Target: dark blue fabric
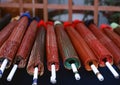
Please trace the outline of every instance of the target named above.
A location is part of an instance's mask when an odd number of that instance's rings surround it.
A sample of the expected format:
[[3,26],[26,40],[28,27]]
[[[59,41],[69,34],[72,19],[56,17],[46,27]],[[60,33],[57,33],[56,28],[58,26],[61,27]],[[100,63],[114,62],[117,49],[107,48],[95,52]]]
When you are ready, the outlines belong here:
[[31,21],[31,17],[29,12],[27,12],[23,13],[20,17],[21,18],[25,16],[27,16],[29,20],[30,21]]
[[36,20],[38,23],[40,20],[40,18],[38,17],[33,17],[32,20]]
[[[81,74],[81,80],[77,81],[75,80],[74,75],[72,72],[73,71],[71,71],[64,69],[63,65],[61,63],[60,69],[57,73],[57,84],[54,85],[58,85],[120,85],[120,79],[115,79],[111,73],[107,68],[108,67],[100,68],[99,69],[100,71],[103,75],[105,79],[103,82],[100,82],[96,77],[93,72],[90,72],[86,71],[82,66],[79,70],[80,76]],[[27,73],[25,69],[18,69],[14,77],[13,78],[12,82],[7,82],[6,80],[8,73],[9,72],[11,68],[7,70],[6,70],[2,78],[1,80],[0,78],[0,85],[32,85],[33,77],[28,74]],[[47,69],[45,64],[45,71],[43,76],[39,77],[38,81],[38,85],[53,85],[53,84],[50,83],[50,73]],[[115,64],[114,67],[119,73],[120,75],[120,70],[117,69],[119,68],[116,68]]]

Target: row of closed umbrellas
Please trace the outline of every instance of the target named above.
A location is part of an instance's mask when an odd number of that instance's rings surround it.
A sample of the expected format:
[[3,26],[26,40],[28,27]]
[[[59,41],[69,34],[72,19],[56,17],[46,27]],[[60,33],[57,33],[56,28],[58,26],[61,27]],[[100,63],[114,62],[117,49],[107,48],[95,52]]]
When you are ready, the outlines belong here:
[[[72,23],[68,22],[64,22],[64,24],[63,25],[60,21],[52,22],[45,22],[41,20],[40,20],[39,24],[36,20],[36,18],[31,19],[31,18],[28,13],[24,13],[20,18],[19,20],[10,22],[5,28],[1,30],[0,35],[2,36],[0,40],[1,43],[0,54],[1,65],[0,70],[0,75],[2,78],[5,68],[10,67],[12,62],[13,67],[7,78],[8,81],[11,81],[18,67],[19,68],[25,68],[25,67],[27,63],[27,72],[31,75],[33,75],[33,85],[37,84],[38,75],[42,76],[44,72],[44,66],[43,62],[45,54],[46,53],[47,62],[47,67],[49,71],[51,71],[50,83],[56,83],[56,73],[59,69],[59,57],[61,57],[63,61],[64,67],[69,70],[72,70],[74,74],[76,80],[80,80],[80,73],[79,75],[78,70],[81,66],[81,62],[82,63],[87,71],[93,71],[93,72],[101,82],[102,81],[104,80],[104,77],[97,68],[99,67],[97,66],[103,67],[107,66],[115,78],[119,78],[119,74],[117,72],[112,66],[113,62],[119,68],[120,59],[119,36],[111,30],[110,31],[110,26],[106,25],[102,26],[102,31],[99,29],[97,27],[93,22],[89,21],[86,22],[87,26],[86,26],[84,22],[77,20],[76,20]],[[60,52],[60,56],[58,55],[58,51]],[[27,62],[28,59],[28,64]]]

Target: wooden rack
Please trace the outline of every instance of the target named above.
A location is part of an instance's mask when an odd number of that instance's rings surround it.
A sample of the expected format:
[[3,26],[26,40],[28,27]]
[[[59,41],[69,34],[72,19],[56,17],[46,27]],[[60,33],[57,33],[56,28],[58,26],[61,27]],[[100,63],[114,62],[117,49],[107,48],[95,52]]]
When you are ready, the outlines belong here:
[[64,4],[48,4],[48,0],[43,0],[43,3],[35,3],[34,5],[31,3],[23,3],[23,0],[19,0],[19,3],[0,3],[0,7],[10,7],[19,8],[21,14],[22,11],[23,13],[23,9],[26,8],[32,8],[34,7],[36,9],[43,9],[44,20],[47,21],[48,19],[48,9],[52,9],[63,10],[68,10],[69,15],[68,19],[69,17],[69,21],[72,21],[72,10],[80,10],[93,11],[94,15],[94,23],[96,23],[97,25],[98,21],[98,12],[101,11],[113,11],[120,12],[120,6],[99,6],[99,0],[94,0],[94,5],[90,6],[84,6],[76,5],[72,5],[72,0],[68,0],[68,5]]

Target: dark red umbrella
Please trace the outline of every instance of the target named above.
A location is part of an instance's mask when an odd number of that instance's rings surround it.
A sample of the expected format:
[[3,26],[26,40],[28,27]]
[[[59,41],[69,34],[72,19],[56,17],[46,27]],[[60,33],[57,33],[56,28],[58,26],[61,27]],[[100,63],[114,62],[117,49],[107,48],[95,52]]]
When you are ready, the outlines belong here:
[[51,75],[50,82],[52,83],[56,83],[56,71],[60,70],[59,69],[59,62],[58,53],[58,49],[57,44],[56,37],[54,29],[53,22],[47,22],[46,25],[47,23],[46,29],[47,27],[46,40],[46,45],[47,59],[47,66],[49,71],[51,71]]
[[28,14],[26,15],[27,14],[23,14],[23,15],[19,21],[18,22],[16,26],[15,26],[13,31],[10,36],[2,46],[0,49],[0,59],[2,62],[0,69],[0,76],[1,78],[3,73],[5,69],[5,68],[10,66],[12,62],[17,51],[23,38],[25,32],[27,28],[29,19],[28,16],[29,18]]

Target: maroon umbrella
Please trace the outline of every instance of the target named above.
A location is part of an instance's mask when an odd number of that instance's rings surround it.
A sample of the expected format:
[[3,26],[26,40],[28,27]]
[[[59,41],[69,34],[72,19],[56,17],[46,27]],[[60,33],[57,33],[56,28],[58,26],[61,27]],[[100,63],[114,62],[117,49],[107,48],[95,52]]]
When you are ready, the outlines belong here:
[[8,39],[14,28],[14,27],[17,23],[17,21],[14,21],[10,22],[6,27],[5,25],[4,30],[3,28],[0,32],[0,48],[4,42]]
[[46,45],[47,59],[47,66],[49,71],[51,71],[51,75],[50,82],[52,83],[56,83],[56,71],[60,70],[59,69],[59,62],[58,53],[58,49],[57,44],[56,37],[54,29],[53,22],[47,22],[46,25],[47,23],[46,29],[47,27],[46,40]]
[[2,77],[2,75],[6,67],[9,67],[12,62],[15,55],[18,49],[23,38],[23,37],[28,25],[28,20],[29,22],[28,18],[29,17],[25,15],[21,17],[21,18],[18,22],[16,26],[15,26],[13,31],[10,36],[2,46],[0,49],[0,59],[2,62],[1,61],[2,65],[1,63],[0,73],[0,77]]

